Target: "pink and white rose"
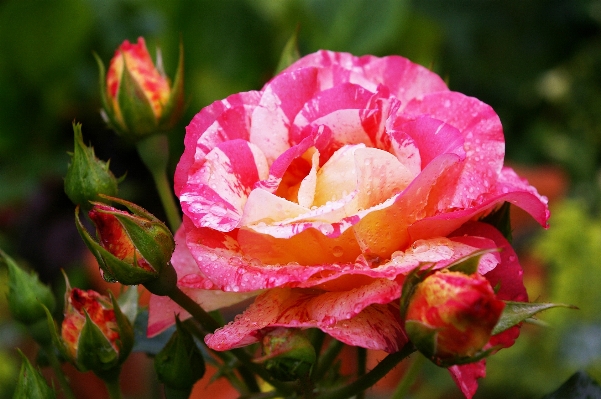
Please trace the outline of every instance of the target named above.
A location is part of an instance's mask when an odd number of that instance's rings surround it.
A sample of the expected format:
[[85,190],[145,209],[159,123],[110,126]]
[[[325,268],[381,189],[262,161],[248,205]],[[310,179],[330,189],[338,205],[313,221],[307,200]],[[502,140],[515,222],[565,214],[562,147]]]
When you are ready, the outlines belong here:
[[[186,128],[185,149],[175,173],[175,190],[184,212],[184,222],[176,237],[177,246],[172,261],[178,273],[178,285],[209,311],[256,295],[254,302],[231,323],[207,336],[207,346],[221,351],[259,341],[265,329],[276,327],[319,328],[336,339],[351,345],[395,353],[408,341],[400,321],[398,301],[405,275],[421,263],[434,263],[439,269],[479,249],[503,247],[504,251],[483,255],[477,272],[499,287],[497,299],[527,301],[519,264],[511,246],[495,228],[476,220],[506,201],[525,209],[544,227],[549,216],[546,199],[511,169],[503,166],[504,138],[500,120],[491,107],[476,99],[448,89],[440,76],[399,56],[379,57],[321,51],[305,56],[268,82],[261,91],[238,93],[202,109]],[[166,298],[151,298],[149,334],[155,334],[172,324],[174,311],[186,314]],[[475,379],[484,375],[484,361],[450,368],[451,373],[468,398],[476,389]],[[491,338],[491,343],[510,346],[520,332],[516,327]]]

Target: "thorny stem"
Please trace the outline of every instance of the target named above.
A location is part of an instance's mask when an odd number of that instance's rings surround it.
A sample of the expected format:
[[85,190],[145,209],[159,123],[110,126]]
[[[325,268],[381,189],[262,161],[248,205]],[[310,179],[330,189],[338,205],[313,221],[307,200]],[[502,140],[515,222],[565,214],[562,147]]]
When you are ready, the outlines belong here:
[[356,395],[361,392],[372,386],[382,378],[402,360],[408,356],[416,350],[412,343],[407,343],[400,351],[389,355],[385,358],[375,367],[370,371],[350,384],[336,389],[327,391],[320,393],[315,397],[318,399],[344,399]]
[[318,365],[316,364],[311,375],[311,378],[313,381],[321,379],[326,373],[343,347],[343,343],[337,340],[332,340],[325,351],[320,357]]
[[[366,349],[361,347],[357,347],[357,374],[358,378],[361,378],[366,372],[367,351]],[[358,393],[357,392],[356,399],[364,399],[365,397],[365,393],[366,392],[362,391]]]

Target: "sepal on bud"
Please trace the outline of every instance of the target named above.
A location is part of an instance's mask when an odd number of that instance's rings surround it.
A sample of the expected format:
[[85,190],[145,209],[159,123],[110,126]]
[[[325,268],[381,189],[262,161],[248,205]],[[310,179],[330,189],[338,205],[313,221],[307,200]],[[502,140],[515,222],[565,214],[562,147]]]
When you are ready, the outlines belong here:
[[159,380],[169,388],[179,390],[188,390],[205,374],[205,366],[204,359],[193,338],[189,331],[184,327],[178,317],[176,317],[176,330],[171,337],[165,346],[155,357],[154,366]]
[[94,149],[85,145],[83,141],[80,123],[73,123],[74,139],[74,149],[64,182],[64,189],[66,194],[73,203],[80,206],[86,210],[91,209],[90,201],[104,201],[100,196],[101,194],[111,196],[117,195],[118,189],[118,184],[123,178],[117,179],[109,169],[109,165],[110,161],[104,162],[98,159],[95,155]]
[[94,203],[89,215],[96,227],[99,242],[95,241],[83,226],[79,218],[79,209],[76,209],[76,226],[85,243],[97,259],[103,273],[103,277],[108,281],[117,281],[127,285],[134,285],[141,284],[156,280],[164,273],[169,274],[171,268],[169,262],[175,246],[172,234],[163,222],[142,208],[130,202],[110,197],[104,197],[112,201],[125,206],[129,209],[130,213],[99,203]]
[[53,311],[56,305],[56,302],[53,294],[49,287],[41,283],[35,273],[29,273],[20,268],[12,258],[0,250],[0,258],[3,258],[8,268],[8,304],[12,314],[15,319],[29,326],[33,325],[45,318],[44,306]]
[[407,335],[414,345],[427,357],[440,366],[447,367],[453,365],[475,362],[489,355],[499,348],[485,348],[491,337],[505,305],[503,301],[496,299],[495,294],[487,279],[476,272],[480,257],[488,251],[480,251],[456,262],[447,269],[434,271],[430,269],[423,270],[417,269],[408,275],[404,284],[401,302],[401,314]]
[[23,360],[16,388],[12,399],[52,399],[56,398],[56,393],[47,383],[39,371],[33,367],[25,355],[20,350],[19,352]]
[[182,115],[184,106],[183,87],[183,46],[180,41],[180,51],[178,65],[173,85],[169,86],[168,79],[163,71],[160,50],[157,50],[157,62],[155,67],[150,57],[144,40],[141,36],[135,45],[126,40],[119,47],[111,61],[107,73],[101,59],[96,55],[100,76],[101,98],[103,106],[102,114],[108,124],[119,134],[134,142],[155,133],[171,129]]
[[92,290],[84,291],[77,288],[71,289],[67,281],[67,289],[65,295],[65,317],[61,326],[61,332],[59,337],[54,321],[48,311],[47,316],[56,345],[65,358],[69,359],[79,370],[84,371],[91,370],[97,373],[103,373],[118,368],[125,360],[133,347],[133,327],[127,318],[121,311],[115,298],[109,293],[110,297],[103,296]]
[[266,369],[277,379],[281,381],[292,381],[300,379],[308,375],[316,359],[315,349],[311,343],[299,330],[284,328],[276,328],[265,335],[262,340],[263,356],[254,360],[255,363],[260,363],[264,364]]

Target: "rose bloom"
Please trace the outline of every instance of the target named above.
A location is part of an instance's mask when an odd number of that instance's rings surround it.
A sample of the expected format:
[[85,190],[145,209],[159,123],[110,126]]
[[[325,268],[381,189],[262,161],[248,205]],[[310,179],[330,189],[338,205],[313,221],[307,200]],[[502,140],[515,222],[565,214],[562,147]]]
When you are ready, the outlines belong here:
[[[506,201],[525,209],[544,227],[549,215],[545,198],[504,164],[504,138],[500,120],[491,107],[476,99],[449,90],[441,78],[425,68],[396,55],[382,58],[321,51],[302,58],[267,83],[261,91],[242,92],[214,103],[200,111],[186,128],[185,149],[175,172],[175,189],[184,214],[184,222],[176,237],[176,248],[172,261],[178,273],[178,285],[208,311],[258,295],[240,317],[205,338],[208,346],[218,351],[256,343],[268,327],[316,328],[349,345],[394,352],[408,342],[400,320],[398,300],[405,275],[425,261],[439,269],[479,249],[500,248],[504,250],[482,256],[478,270],[494,287],[498,286],[497,299],[527,301],[521,268],[510,245],[496,229],[477,220]],[[152,297],[148,332],[152,336],[174,323],[173,312],[185,313],[166,298]],[[449,369],[466,396],[471,396],[477,387],[475,380],[485,374],[483,361]],[[510,346],[518,333],[517,327],[491,338],[491,343]]]

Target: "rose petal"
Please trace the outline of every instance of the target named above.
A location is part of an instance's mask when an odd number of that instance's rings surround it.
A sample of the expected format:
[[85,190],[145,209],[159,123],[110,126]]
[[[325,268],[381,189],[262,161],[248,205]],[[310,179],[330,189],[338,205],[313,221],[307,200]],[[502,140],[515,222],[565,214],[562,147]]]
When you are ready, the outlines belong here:
[[203,156],[209,153],[212,148],[225,141],[238,138],[248,139],[250,116],[260,98],[260,92],[245,92],[232,95],[224,100],[216,101],[196,114],[186,129],[186,135],[184,139],[185,149],[177,166],[174,179],[175,193],[179,196],[182,189],[188,179],[188,173],[197,159],[201,160],[198,153],[202,153]]
[[400,287],[395,282],[375,280],[369,287],[362,287],[352,291],[323,293],[319,291],[308,291],[296,289],[272,289],[259,296],[251,306],[233,322],[216,331],[204,339],[208,346],[216,350],[226,350],[258,341],[261,334],[260,330],[267,327],[317,327],[338,339],[350,345],[360,345],[364,347],[392,352],[397,351],[407,340],[401,328],[398,310],[385,305],[377,305],[365,306],[360,302],[363,298],[368,303],[389,303],[391,298],[400,296]]
[[403,118],[409,118],[427,114],[452,126],[460,131],[465,141],[464,146],[466,157],[461,175],[456,185],[455,193],[447,200],[445,207],[465,208],[470,206],[471,202],[490,189],[494,184],[503,164],[504,152],[504,137],[501,123],[498,116],[490,106],[474,98],[455,92],[440,92],[424,96],[422,100],[414,99],[405,108]]
[[481,360],[481,361],[460,366],[456,365],[449,367],[448,369],[453,379],[456,383],[467,399],[471,399],[475,393],[478,387],[477,379],[486,377],[485,364],[485,360]]
[[266,161],[260,149],[247,141],[236,139],[220,144],[209,152],[196,172],[189,174],[187,183],[180,193],[180,200],[183,212],[194,221],[195,225],[199,227],[210,227],[220,231],[229,231],[237,226],[242,216],[244,204],[252,188],[259,180],[267,177],[268,170]]

